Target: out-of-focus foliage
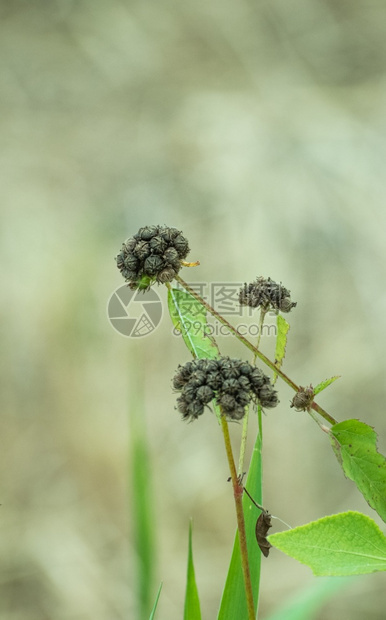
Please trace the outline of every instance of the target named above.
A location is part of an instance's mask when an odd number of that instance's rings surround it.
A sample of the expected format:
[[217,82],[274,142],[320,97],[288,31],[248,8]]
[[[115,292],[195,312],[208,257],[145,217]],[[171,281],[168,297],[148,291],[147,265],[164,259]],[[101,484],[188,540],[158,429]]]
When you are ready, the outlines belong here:
[[[100,620],[135,617],[138,591],[128,471],[128,413],[134,398],[142,410],[153,470],[154,535],[158,542],[158,568],[152,592],[164,581],[156,614],[172,620],[182,617],[187,529],[191,515],[195,524],[195,570],[204,616],[216,617],[234,533],[234,514],[222,444],[214,415],[185,426],[175,410],[170,382],[177,365],[188,360],[184,344],[174,335],[167,314],[166,290],[158,289],[164,304],[164,319],[152,336],[125,340],[111,328],[106,317],[107,299],[123,282],[113,260],[123,241],[145,224],[157,223],[178,227],[189,240],[191,260],[201,260],[201,267],[181,272],[184,279],[201,283],[208,298],[219,290],[204,283],[248,282],[261,275],[284,283],[299,303],[288,318],[291,326],[283,369],[301,385],[315,385],[321,376],[343,375],[334,388],[320,394],[319,402],[339,420],[356,417],[377,429],[380,452],[385,452],[384,384],[385,248],[386,212],[384,208],[386,7],[378,2],[216,0],[212,2],[60,0],[50,2],[0,1],[1,322],[0,427],[0,566],[1,576],[0,616],[12,620],[59,620],[72,617]],[[268,508],[293,526],[343,510],[367,511],[367,504],[340,471],[327,440],[307,416],[288,407],[294,394],[278,379],[281,405],[264,418],[264,499]],[[260,611],[267,614],[310,580],[308,570],[273,549],[262,575]],[[355,590],[337,596],[325,612],[330,620],[382,618],[384,586],[376,574],[357,580]],[[240,348],[214,333],[225,354],[240,355]],[[274,337],[262,336],[261,349],[273,356]],[[233,323],[248,322],[245,316],[227,316]]]

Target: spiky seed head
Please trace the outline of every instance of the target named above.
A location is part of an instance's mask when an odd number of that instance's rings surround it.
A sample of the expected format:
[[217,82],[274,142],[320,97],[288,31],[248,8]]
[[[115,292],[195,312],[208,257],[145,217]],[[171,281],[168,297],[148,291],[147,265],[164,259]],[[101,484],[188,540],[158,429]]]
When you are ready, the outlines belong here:
[[167,267],[158,273],[157,277],[157,281],[160,283],[164,283],[169,282],[173,280],[176,274],[176,272],[173,268]]
[[145,273],[150,276],[155,276],[161,270],[164,265],[163,261],[161,257],[157,255],[151,255],[146,258],[146,259],[144,263],[144,267],[143,268]]
[[197,390],[196,396],[202,403],[207,404],[213,400],[214,396],[214,391],[207,385],[201,385]]
[[149,243],[143,240],[139,240],[136,244],[133,253],[140,261],[143,261],[149,256],[150,252],[150,248]]

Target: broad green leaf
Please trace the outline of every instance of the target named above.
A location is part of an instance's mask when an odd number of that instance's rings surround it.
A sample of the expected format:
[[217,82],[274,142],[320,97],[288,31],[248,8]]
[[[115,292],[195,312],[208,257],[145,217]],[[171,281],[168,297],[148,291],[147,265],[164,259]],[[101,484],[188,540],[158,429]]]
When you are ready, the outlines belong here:
[[274,546],[300,562],[309,566],[316,576],[344,576],[364,574],[386,570],[386,538],[375,522],[367,516],[357,512],[349,511],[344,513],[325,517],[321,519],[287,531],[268,536],[268,541]]
[[192,541],[192,522],[190,522],[189,531],[188,556],[187,578],[187,582],[185,598],[184,615],[184,620],[201,620],[201,615],[198,591],[195,578],[195,574],[193,558]]
[[[248,620],[248,616],[244,583],[241,560],[238,532],[236,532],[231,559],[218,615],[218,620]],[[256,540],[255,533],[256,522],[260,513],[244,492],[243,503],[249,562],[255,608],[257,608],[259,592],[261,553]],[[261,442],[259,433],[256,440],[250,465],[246,487],[254,499],[260,504],[262,500],[262,473]]]
[[180,332],[186,345],[194,357],[201,358],[215,358],[219,356],[219,352],[216,343],[210,334],[206,316],[206,309],[193,297],[189,294],[176,288],[173,288],[168,290],[168,306],[171,319],[176,330]]
[[[275,352],[275,365],[279,369],[281,368],[285,353],[287,341],[287,336],[290,326],[286,320],[279,314],[277,316],[277,332]],[[278,376],[276,373],[274,373],[273,382],[274,384]]]
[[335,593],[343,588],[353,580],[353,577],[342,577],[338,579],[334,577],[322,577],[313,581],[308,588],[296,594],[291,600],[284,604],[279,609],[269,616],[267,620],[311,620],[312,618],[321,617],[319,613],[323,606]]
[[153,608],[150,615],[149,620],[154,620],[156,608],[157,608],[158,602],[160,595],[162,587],[162,581],[161,583],[158,590]]
[[336,380],[341,377],[338,375],[325,380],[321,382],[314,388],[313,389],[314,395],[318,394],[319,393],[326,388]]
[[376,510],[386,523],[386,458],[378,452],[376,446],[377,436],[373,428],[357,420],[347,420],[332,426],[329,430],[331,444],[345,474],[349,479],[353,480],[371,507]]

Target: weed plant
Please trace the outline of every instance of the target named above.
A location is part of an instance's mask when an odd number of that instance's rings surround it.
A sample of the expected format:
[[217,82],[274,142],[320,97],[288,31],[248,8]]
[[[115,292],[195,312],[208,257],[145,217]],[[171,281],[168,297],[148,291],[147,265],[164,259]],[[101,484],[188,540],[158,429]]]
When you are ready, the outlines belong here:
[[[326,434],[331,445],[331,454],[340,464],[344,475],[353,481],[370,506],[386,522],[386,459],[377,451],[375,430],[362,421],[351,419],[339,422],[316,402],[315,398],[339,377],[333,376],[315,385],[297,385],[283,370],[289,324],[285,318],[296,306],[287,288],[267,277],[260,276],[239,290],[239,303],[257,312],[260,329],[268,311],[275,313],[277,329],[275,359],[271,360],[260,349],[260,338],[253,344],[179,276],[181,268],[199,265],[185,261],[189,251],[188,241],[179,230],[165,226],[145,226],[125,242],[116,258],[118,268],[131,289],[146,291],[156,283],[165,285],[168,290],[168,308],[174,328],[180,333],[193,360],[179,366],[174,375],[173,388],[176,394],[176,406],[183,420],[196,422],[203,415],[213,410],[223,437],[235,507],[237,527],[228,573],[219,605],[218,620],[256,620],[258,613],[261,556],[268,558],[272,546],[300,562],[309,566],[316,576],[351,576],[386,570],[386,537],[370,517],[354,511],[325,516],[313,522],[269,535],[272,516],[263,506],[262,473],[263,414],[279,404],[280,380],[286,383],[295,391],[290,407],[312,417],[318,431]],[[247,356],[233,359],[222,355],[210,331],[207,321],[208,312],[223,325],[246,349]],[[188,564],[184,614],[185,620],[201,620],[201,610],[194,569],[192,545],[192,528],[189,524]],[[245,464],[245,451],[248,429],[248,421],[251,409],[257,412],[258,430],[250,463]],[[142,586],[142,618],[148,617],[149,585],[146,570],[150,571],[151,560],[147,549],[144,559]],[[240,422],[241,427],[237,466],[229,433],[229,421]],[[142,498],[141,509],[138,519],[143,521],[142,536],[150,535],[148,504]],[[161,590],[160,586],[149,618],[156,617],[156,610]],[[309,601],[302,601],[295,617],[306,617],[303,612]]]

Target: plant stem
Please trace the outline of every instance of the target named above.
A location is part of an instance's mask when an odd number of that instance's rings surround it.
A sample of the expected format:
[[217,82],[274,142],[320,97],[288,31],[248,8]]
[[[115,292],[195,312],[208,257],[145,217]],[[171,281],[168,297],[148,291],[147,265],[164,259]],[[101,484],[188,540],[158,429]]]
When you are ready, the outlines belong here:
[[248,554],[244,515],[242,503],[243,487],[237,475],[230,439],[228,424],[224,415],[222,413],[220,417],[225,446],[231,477],[234,495],[236,510],[240,548],[241,560],[243,572],[245,588],[248,613],[249,620],[255,620],[255,615],[252,586],[248,560]]
[[257,408],[258,418],[258,431],[260,435],[261,443],[261,448],[262,446],[263,437],[262,418],[262,408],[260,404],[258,404],[258,410]]
[[[240,445],[240,449],[238,469],[238,475],[240,476],[243,474],[245,455],[247,439],[249,416],[249,407],[248,407],[244,416],[243,421],[241,440]],[[259,331],[256,344],[256,349],[260,348],[259,347],[261,336],[266,310],[262,309],[260,311]],[[254,353],[253,362],[254,366],[256,363],[256,353]],[[259,432],[261,433],[262,429],[260,424],[261,420],[259,418]]]
[[[260,312],[259,331],[256,344],[256,349],[259,349],[262,331],[265,317],[267,310],[263,308],[261,308]],[[254,353],[254,365],[256,362],[256,357],[257,357],[256,353]]]
[[245,456],[247,437],[248,428],[249,412],[249,406],[248,406],[245,413],[243,420],[242,431],[240,446],[240,450],[238,468],[238,476],[242,476],[243,472]]
[[[232,325],[197,293],[178,275],[174,277],[182,286],[187,291],[209,311],[217,320],[228,328],[230,332],[234,334],[250,351],[270,368],[295,391],[299,392],[299,386],[294,382],[268,358],[260,351]],[[333,425],[338,422],[315,402],[313,402],[311,406],[316,412],[328,422]]]
[[320,407],[316,402],[312,402],[311,407],[313,409],[327,421],[332,425],[333,425],[337,424],[337,420],[336,420]]

